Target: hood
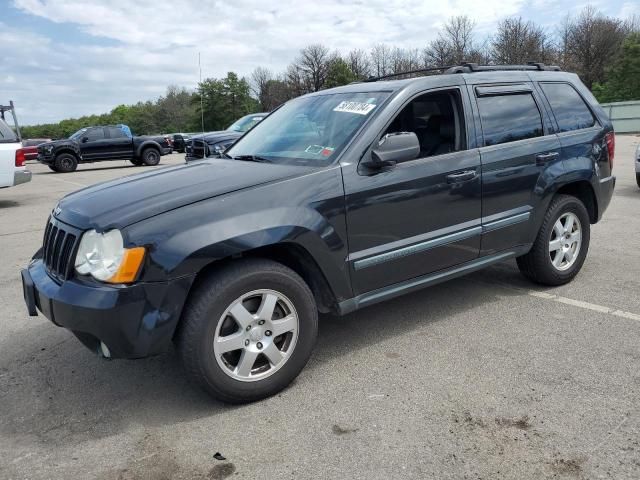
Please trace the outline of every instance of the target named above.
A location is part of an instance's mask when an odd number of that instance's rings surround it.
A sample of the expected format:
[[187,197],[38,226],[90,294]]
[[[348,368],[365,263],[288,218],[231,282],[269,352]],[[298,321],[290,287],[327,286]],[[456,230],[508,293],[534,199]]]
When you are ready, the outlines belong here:
[[306,174],[316,168],[219,159],[207,159],[202,161],[174,167],[161,168],[147,173],[138,174],[99,184],[78,191],[64,197],[59,203],[55,213],[57,219],[81,229],[107,230],[113,228],[122,228],[145,219],[195,202],[263,184]]
[[47,147],[51,146],[55,147],[63,145],[78,145],[80,144],[76,141],[68,138],[62,138],[64,139],[59,139],[39,144],[38,147],[43,147],[46,145]]

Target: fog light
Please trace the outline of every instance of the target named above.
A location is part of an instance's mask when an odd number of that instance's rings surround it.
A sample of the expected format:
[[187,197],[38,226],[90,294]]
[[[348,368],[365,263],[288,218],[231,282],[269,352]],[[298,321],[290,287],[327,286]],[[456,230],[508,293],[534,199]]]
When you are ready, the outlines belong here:
[[105,343],[101,341],[100,344],[99,349],[99,353],[105,358],[111,358],[111,354],[109,349]]

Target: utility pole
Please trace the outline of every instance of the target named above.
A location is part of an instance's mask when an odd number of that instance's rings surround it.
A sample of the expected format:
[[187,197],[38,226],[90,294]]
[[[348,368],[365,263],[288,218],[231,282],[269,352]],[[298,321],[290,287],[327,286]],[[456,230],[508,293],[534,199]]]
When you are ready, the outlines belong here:
[[204,91],[202,87],[202,77],[201,58],[201,54],[199,51],[198,55],[199,77],[200,90],[201,116],[201,127],[203,135],[205,133],[204,124],[204,118],[203,99]]

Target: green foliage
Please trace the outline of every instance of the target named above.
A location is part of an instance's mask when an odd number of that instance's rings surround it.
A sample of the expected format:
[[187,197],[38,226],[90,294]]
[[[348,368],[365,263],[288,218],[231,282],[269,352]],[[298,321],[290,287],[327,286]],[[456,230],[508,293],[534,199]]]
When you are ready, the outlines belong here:
[[623,43],[621,53],[611,69],[608,73],[606,82],[602,84],[596,83],[593,87],[593,92],[599,102],[614,102],[630,100],[640,100],[640,33],[632,33],[628,35]]
[[327,72],[327,77],[324,86],[326,88],[331,88],[348,84],[358,79],[351,69],[347,62],[340,57],[336,57],[330,61]]
[[244,78],[239,78],[237,74],[230,71],[224,79],[207,79],[199,84],[197,93],[193,100],[199,117],[201,113],[200,104],[200,99],[202,95],[202,104],[204,112],[204,131],[225,129],[240,117],[259,110],[259,102],[250,95],[250,86]]

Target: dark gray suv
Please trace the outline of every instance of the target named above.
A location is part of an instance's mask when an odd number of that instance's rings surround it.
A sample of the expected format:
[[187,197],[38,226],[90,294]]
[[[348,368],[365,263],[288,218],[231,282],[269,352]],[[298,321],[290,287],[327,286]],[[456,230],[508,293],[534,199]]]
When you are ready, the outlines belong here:
[[135,358],[156,354],[175,341],[188,375],[214,396],[228,402],[246,402],[270,396],[287,386],[306,364],[316,339],[318,311],[343,314],[510,259],[516,259],[523,274],[535,282],[552,286],[567,283],[578,274],[588,253],[591,226],[600,220],[611,199],[615,183],[612,173],[614,134],[608,117],[576,75],[541,65],[488,67],[466,64],[441,74],[404,80],[364,82],[314,93],[290,101],[264,119],[218,158],[158,170],[86,188],[62,198],[47,221],[43,244],[21,276],[29,314],[43,313],[56,324],[72,331],[85,345],[106,357]]

